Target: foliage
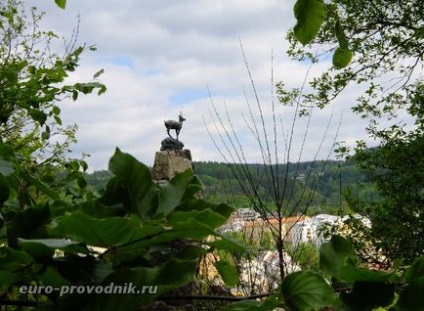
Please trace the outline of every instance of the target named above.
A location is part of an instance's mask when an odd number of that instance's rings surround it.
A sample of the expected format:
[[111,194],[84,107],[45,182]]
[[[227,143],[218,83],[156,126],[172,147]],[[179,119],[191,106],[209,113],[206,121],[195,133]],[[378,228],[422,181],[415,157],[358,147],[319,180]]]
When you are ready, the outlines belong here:
[[[251,83],[255,107],[250,104],[249,99],[246,95],[248,117],[244,117],[245,128],[249,129],[253,139],[256,143],[258,148],[258,155],[263,164],[250,164],[246,162],[246,157],[242,142],[232,122],[227,109],[223,118],[211,98],[213,113],[211,123],[214,128],[215,135],[208,129],[209,134],[215,146],[223,158],[242,192],[248,200],[248,206],[262,217],[262,226],[267,228],[275,241],[276,249],[272,256],[269,267],[260,267],[262,254],[258,254],[251,265],[254,272],[247,275],[246,279],[251,280],[253,275],[258,275],[256,271],[271,270],[275,276],[269,278],[267,274],[262,272],[261,281],[251,287],[252,291],[257,287],[260,294],[264,288],[273,288],[275,283],[284,280],[286,275],[291,272],[294,267],[284,258],[288,258],[283,241],[286,235],[284,219],[294,216],[294,221],[300,221],[299,215],[303,215],[311,211],[319,202],[323,202],[327,196],[321,197],[317,190],[327,162],[317,159],[328,133],[330,117],[327,126],[327,130],[322,133],[321,140],[310,166],[305,174],[301,173],[301,161],[307,141],[312,113],[308,114],[307,127],[301,130],[302,136],[300,140],[295,139],[299,108],[298,95],[302,90],[287,92],[282,84],[277,85],[276,95],[280,104],[278,108],[272,96],[267,110],[260,100],[251,75],[245,54],[243,53],[245,63]],[[300,152],[294,155],[293,150],[298,143]],[[327,160],[335,144],[330,144]],[[284,118],[286,124],[276,121]],[[272,115],[266,115],[265,111],[272,111]],[[284,129],[288,123],[289,130]],[[296,162],[291,164],[293,157]],[[270,118],[271,122],[266,122]],[[277,108],[281,109],[278,113]]]
[[1,2],[0,37],[2,44],[0,48],[0,142],[0,160],[11,164],[7,171],[0,171],[3,186],[9,178],[17,191],[12,191],[10,195],[14,203],[7,207],[11,213],[16,209],[21,209],[39,199],[58,196],[52,189],[66,185],[66,196],[71,198],[86,187],[81,171],[88,169],[84,159],[68,159],[67,154],[71,144],[75,142],[76,125],[62,125],[61,110],[58,103],[69,98],[76,100],[79,94],[87,94],[97,90],[98,94],[104,93],[107,88],[96,79],[86,83],[65,84],[69,74],[76,70],[81,54],[87,49],[83,47],[76,47],[74,37],[69,44],[63,57],[52,52],[51,44],[58,38],[54,33],[40,30],[38,26],[43,14],[38,13],[36,7],[26,11],[21,1],[8,0]]
[[295,3],[294,9],[294,14],[297,20],[297,23],[294,28],[294,33],[296,37],[303,45],[307,44],[315,37],[319,30],[326,16],[326,7],[321,1],[317,0],[300,0]]
[[[306,22],[299,27],[300,20],[293,31],[288,36],[291,46],[289,53],[293,58],[301,60],[310,59],[315,62],[324,59],[327,53],[333,53],[333,65],[337,70],[329,70],[313,80],[310,84],[315,91],[304,95],[305,102],[322,107],[326,105],[346,88],[348,84],[355,83],[364,85],[365,91],[358,99],[358,103],[354,109],[357,113],[367,116],[379,117],[385,114],[395,113],[397,109],[408,107],[411,103],[412,96],[419,87],[420,82],[414,79],[414,71],[422,66],[423,36],[423,23],[422,12],[424,8],[422,1],[418,0],[405,1],[361,0],[354,1],[342,0],[333,0],[325,3],[317,0],[297,0],[295,6],[295,16],[321,16],[325,5],[326,18],[321,24],[316,22],[312,25]],[[298,42],[308,45],[299,48]],[[304,3],[309,3],[312,5],[300,5]],[[305,41],[305,36],[311,39]],[[307,36],[311,33],[316,36]],[[320,31],[315,31],[318,26]]]
[[[207,203],[195,198],[201,183],[189,173],[178,175],[168,185],[158,186],[151,179],[149,169],[130,156],[117,150],[110,162],[110,171],[114,174],[99,197],[87,190],[87,183],[82,172],[88,168],[83,160],[66,159],[65,154],[70,144],[75,141],[74,128],[64,129],[67,140],[62,144],[55,145],[50,139],[61,126],[59,102],[69,98],[75,101],[80,93],[87,94],[97,90],[99,95],[107,89],[96,80],[103,71],[96,73],[93,81],[86,83],[65,84],[69,73],[75,70],[84,47],[68,46],[64,58],[50,52],[50,42],[56,38],[56,34],[38,30],[38,23],[42,16],[37,13],[35,8],[30,11],[32,20],[28,21],[21,2],[10,0],[1,2],[0,26],[2,43],[0,49],[1,66],[0,79],[0,305],[31,306],[51,310],[83,309],[134,309],[153,300],[160,295],[192,280],[199,256],[218,247],[222,249],[240,249],[241,247],[227,239],[204,244],[199,244],[209,235],[221,237],[213,230],[224,223],[232,210],[229,206]],[[84,287],[92,292],[99,285],[107,286],[112,284],[124,286],[153,284],[160,289],[149,295],[79,295],[75,292],[62,295],[54,288],[69,285]],[[26,290],[36,285],[42,286],[40,291]],[[188,241],[180,245],[174,241]]]
[[302,270],[317,271],[319,262],[319,253],[316,247],[312,243],[308,242],[309,243],[300,243],[295,250],[292,246],[287,248],[288,252],[294,262],[300,266]]
[[[348,199],[352,209],[367,215],[372,221],[370,236],[375,248],[380,250],[391,260],[398,258],[409,264],[422,254],[424,247],[423,240],[424,216],[423,191],[424,187],[423,168],[424,161],[422,140],[423,134],[423,82],[418,70],[423,64],[424,37],[423,2],[415,0],[407,1],[383,1],[379,0],[363,1],[332,0],[322,4],[326,9],[326,17],[320,26],[319,31],[314,31],[318,25],[310,26],[304,23],[304,28],[315,33],[305,46],[299,47],[298,41],[303,42],[303,31],[294,31],[289,34],[291,45],[289,53],[293,58],[301,60],[308,58],[314,61],[324,60],[327,54],[333,52],[333,67],[310,82],[312,92],[304,95],[305,103],[324,107],[334,99],[351,84],[361,84],[362,92],[353,108],[354,112],[369,120],[369,124],[366,130],[370,137],[379,141],[379,147],[370,149],[364,142],[358,142],[354,159],[375,185],[376,195],[368,196],[367,201],[349,193]],[[319,14],[317,7],[297,7],[303,10],[300,14]],[[340,49],[346,49],[351,51],[341,53]]]
[[407,130],[401,126],[394,126],[382,130],[370,129],[371,133],[380,140],[380,146],[373,148],[369,148],[363,143],[358,144],[354,154],[351,158],[362,170],[367,178],[375,184],[375,194],[366,200],[353,194],[349,193],[349,203],[352,209],[368,217],[373,225],[369,233],[370,239],[373,243],[374,247],[384,254],[390,260],[401,259],[406,263],[411,263],[417,257],[423,254],[424,250],[423,230],[424,226],[424,161],[423,126],[422,83],[418,88],[408,109],[409,115],[415,119],[415,126]]
[[226,231],[224,234],[246,246],[246,249],[241,252],[219,252],[220,259],[224,258],[237,272],[237,283],[231,287],[236,288],[239,295],[246,296],[265,295],[274,289],[279,283],[279,278],[275,265],[275,261],[272,260],[277,250],[274,238],[268,226],[263,222],[256,222],[255,226],[243,227],[241,231]]
[[392,138],[384,143],[381,147],[373,149],[358,149],[354,158],[368,175],[370,179],[374,180],[383,199],[368,205],[360,200],[352,203],[352,208],[358,208],[369,217],[373,224],[371,232],[376,246],[382,249],[383,253],[391,259],[403,259],[406,263],[410,263],[417,257],[424,254],[424,137],[422,131],[419,131]]
[[55,0],[55,2],[57,5],[59,7],[63,9],[65,9],[66,5],[66,2],[68,1],[64,0]]
[[[2,259],[0,263],[0,273],[4,275],[2,287],[2,303],[14,303],[5,297],[11,297],[26,301],[44,301],[43,307],[56,310],[79,309],[114,310],[118,308],[135,309],[154,300],[161,295],[193,280],[199,256],[214,249],[214,245],[219,245],[220,249],[241,250],[240,246],[217,233],[215,229],[225,222],[233,210],[227,205],[211,204],[195,198],[202,184],[189,171],[178,175],[166,185],[160,186],[152,182],[149,169],[131,156],[117,150],[110,161],[109,168],[114,175],[110,180],[102,197],[89,198],[67,208],[68,212],[57,215],[56,207],[66,203],[58,197],[53,197],[42,205],[30,205],[5,223],[7,243],[1,247]],[[42,292],[34,297],[21,293],[16,297],[17,286],[36,284],[54,287],[75,284],[80,286],[112,285],[133,284],[139,288],[150,285],[158,286],[157,293],[146,295],[80,295],[75,299],[76,293],[60,296],[57,291],[52,294]],[[226,243],[203,242],[208,235],[223,238]],[[10,162],[2,162],[2,171],[11,167]],[[179,240],[191,241],[178,246],[173,242]],[[15,190],[10,183],[4,187],[11,192]],[[2,206],[2,212],[10,201],[6,199]],[[11,169],[10,178],[15,172]]]
[[424,270],[423,271],[424,259],[423,255],[416,259],[414,263],[405,270],[397,268],[387,272],[371,270],[361,265],[350,241],[338,236],[333,236],[331,240],[323,244],[320,249],[320,274],[309,271],[302,271],[289,274],[283,281],[277,293],[261,302],[252,301],[235,303],[222,310],[271,310],[279,306],[285,310],[310,310],[319,308],[330,307],[339,310],[374,310],[375,308],[392,306],[396,310],[423,310],[423,300],[422,295],[412,296],[414,292],[418,293],[423,290]]

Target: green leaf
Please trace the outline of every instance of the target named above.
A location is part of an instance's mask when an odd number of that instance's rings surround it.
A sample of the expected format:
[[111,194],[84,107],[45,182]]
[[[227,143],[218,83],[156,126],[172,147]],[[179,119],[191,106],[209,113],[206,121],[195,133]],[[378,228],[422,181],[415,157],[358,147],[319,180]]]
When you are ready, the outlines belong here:
[[356,267],[352,265],[345,265],[340,268],[340,279],[346,282],[352,283],[356,281],[380,282],[385,282],[391,280],[392,278],[396,278],[395,272],[388,273],[383,271],[374,270],[370,270]]
[[358,281],[353,284],[351,291],[347,292],[341,292],[340,295],[341,300],[352,310],[356,311],[369,310],[373,310],[374,308],[381,307],[389,306],[393,301],[395,297],[395,285],[386,283],[378,282],[372,282]]
[[7,201],[9,197],[10,193],[10,187],[7,178],[5,177],[0,173],[0,210],[3,204],[3,203]]
[[7,79],[9,83],[14,85],[18,84],[18,73],[15,69],[14,71],[15,68],[12,67],[11,69],[7,70],[6,70],[2,73]]
[[168,229],[164,229],[161,233],[152,238],[148,240],[143,241],[143,245],[149,246],[165,242],[182,239],[194,239],[200,241],[208,236],[217,235],[215,231],[208,226],[203,224],[195,219],[189,217],[185,219],[180,221],[173,220],[173,221],[169,223],[170,227]]
[[215,266],[220,274],[225,284],[231,287],[232,287],[236,286],[239,282],[239,277],[236,268],[227,261],[220,260],[215,263]]
[[54,118],[56,122],[58,125],[62,125],[62,122],[61,118],[56,115],[55,114]]
[[106,247],[117,246],[143,238],[147,239],[152,235],[162,232],[164,229],[158,226],[147,226],[141,227],[140,219],[134,215],[126,218],[118,217],[113,217],[101,219],[94,218],[80,212],[76,212],[72,214],[65,216],[58,221],[57,225],[51,228],[52,234],[62,237],[69,238],[75,241],[83,242],[88,245]]
[[104,85],[102,85],[99,90],[98,93],[98,95],[100,95],[106,92],[107,91],[107,87]]
[[34,74],[36,73],[37,68],[35,66],[31,65],[32,66],[28,66],[28,72],[33,75]]
[[48,266],[43,274],[42,273],[41,279],[42,283],[47,286],[52,286],[56,288],[60,288],[62,286],[72,286],[71,282],[70,282],[65,278],[61,275],[56,267]]
[[234,252],[241,252],[246,251],[246,246],[245,246],[241,244],[237,241],[227,237],[224,238],[226,239],[218,239],[214,241],[206,243],[208,245],[215,248]]
[[221,235],[202,223],[192,218],[188,218],[183,221],[175,222],[168,224],[169,227],[161,226],[155,226],[152,230],[156,229],[156,231],[152,231],[150,235],[145,238],[127,244],[114,249],[113,255],[114,255],[116,261],[128,261],[140,256],[144,256],[148,248],[152,247],[156,249],[167,249],[166,243],[181,240],[185,240],[189,239],[197,241],[202,241],[207,237],[216,236],[219,240],[207,243],[206,244],[218,249],[229,250],[235,250],[240,251],[246,249],[241,245],[236,243]]
[[55,115],[60,115],[61,110],[58,106],[54,106],[52,110]]
[[131,212],[138,213],[144,221],[148,219],[157,212],[158,200],[158,187],[153,183],[149,168],[135,159],[133,156],[122,152],[117,148],[109,163],[109,170],[119,178],[124,188],[123,190],[125,197],[123,198],[124,207]]
[[335,34],[341,48],[348,49],[348,40],[346,36],[343,28],[342,28],[339,20],[337,20],[335,27]]
[[[84,256],[72,254],[68,254],[64,257],[56,258],[47,262],[52,267],[56,269],[59,274],[70,282],[77,285],[99,283],[103,282],[114,270],[111,262],[88,255]],[[58,308],[57,310],[62,310]]]
[[99,200],[100,205],[104,205],[110,207],[115,206],[120,206],[121,204],[123,209],[123,203],[128,200],[127,198],[126,189],[124,189],[124,187],[122,183],[122,179],[117,177],[112,177],[107,183],[105,192]]
[[15,164],[13,163],[2,159],[1,155],[0,158],[0,174],[4,175],[4,177],[5,177],[9,176],[15,172]]
[[45,140],[48,140],[50,137],[50,133],[46,131],[43,131],[41,134],[41,138]]
[[88,94],[92,93],[94,89],[98,89],[101,90],[105,88],[106,87],[102,84],[98,82],[90,82],[88,83],[76,83],[74,86],[75,89],[83,93],[84,94]]
[[45,231],[45,227],[46,223],[50,220],[50,211],[48,206],[38,206],[36,207],[31,207],[21,211],[15,215],[13,219],[9,225],[8,232],[8,246],[16,248],[18,243],[18,238],[32,238],[36,236]]
[[88,169],[88,165],[86,161],[80,160],[79,163],[80,161],[80,166],[81,166],[84,172],[86,172]]
[[334,235],[329,242],[323,243],[319,249],[320,257],[320,267],[324,272],[329,274],[335,277],[340,280],[342,280],[341,275],[341,270],[345,265],[349,265],[354,266],[357,257],[351,242],[339,236]]
[[159,193],[159,205],[156,214],[160,213],[166,216],[176,207],[182,203],[180,202],[184,199],[187,189],[193,180],[193,175],[190,170],[186,170],[186,171],[178,174],[169,182],[165,185],[160,188]]
[[52,199],[57,200],[61,199],[60,198],[57,192],[44,183],[40,180],[36,178],[25,172],[21,174],[21,176],[26,182],[35,187],[39,190],[41,191]]
[[15,273],[13,273],[9,271],[1,271],[0,269],[0,287],[8,287],[12,284],[21,281],[21,276]]
[[37,122],[41,125],[44,125],[47,119],[47,115],[43,111],[35,109],[32,109],[28,111],[28,112],[32,119]]
[[179,252],[175,255],[175,259],[184,260],[189,260],[189,261],[193,260],[197,260],[207,253],[209,251],[203,247],[199,247],[190,245],[187,245]]
[[173,212],[170,216],[169,214],[169,219],[170,223],[181,222],[186,220],[190,218],[196,219],[198,222],[202,223],[212,229],[214,229],[224,224],[228,219],[219,214],[212,211],[208,209],[202,211],[198,211],[194,210],[190,212]]
[[175,208],[175,211],[199,211],[210,210],[220,215],[226,219],[228,219],[234,211],[235,209],[232,207],[226,204],[216,204],[208,202],[198,199],[195,200],[192,200],[184,201],[184,203]]
[[340,69],[345,67],[348,66],[353,56],[353,52],[347,48],[339,47],[338,47],[333,55],[333,57],[332,61],[335,68]]
[[76,101],[78,99],[78,95],[79,95],[78,91],[74,90],[72,92],[72,97],[73,101]]
[[407,282],[412,282],[419,279],[424,278],[424,254],[414,261],[414,263],[406,270],[405,274],[405,278]]
[[47,259],[51,259],[53,256],[55,252],[54,248],[49,247],[44,244],[40,243],[35,243],[27,242],[28,240],[22,239],[18,239],[18,243],[22,250],[26,252],[35,259],[39,261],[43,261]]
[[[114,249],[113,255],[116,256],[116,260],[123,261],[127,261],[138,256],[145,254],[146,250],[150,247],[157,249],[167,249],[166,243],[179,240],[187,240],[189,239],[197,241],[203,241],[206,237],[215,236],[222,239],[226,239],[226,237],[216,232],[204,224],[192,218],[188,218],[183,220],[170,222],[167,227],[159,227],[161,229],[147,237],[122,246]],[[233,244],[232,248],[241,247],[241,246]],[[232,243],[228,240],[228,244]]]
[[84,179],[86,178],[80,177],[77,179],[77,183],[80,189],[84,189],[87,188],[87,184],[88,185],[86,180]]
[[300,271],[288,275],[283,281],[281,285],[281,291],[283,299],[287,305],[291,310],[308,310],[332,305],[335,299],[335,296],[331,288],[321,276],[315,273]]
[[71,169],[75,171],[78,171],[79,169],[79,161],[75,160],[71,161],[68,164]]
[[55,2],[61,9],[65,9],[66,5],[66,0],[55,0]]
[[424,311],[424,295],[423,297],[424,289],[424,277],[419,278],[421,279],[417,279],[410,284],[402,291],[397,304],[400,308],[400,310],[407,311]]
[[160,267],[148,268],[122,268],[110,275],[102,282],[103,286],[121,286],[122,291],[125,285],[126,292],[113,294],[79,295],[68,295],[60,298],[57,308],[59,310],[64,307],[69,307],[65,310],[70,310],[69,306],[74,307],[71,309],[108,311],[125,310],[137,310],[142,306],[154,301],[157,297],[169,291],[177,288],[193,280],[193,277],[196,270],[197,261],[184,261],[174,260]]
[[29,266],[34,261],[32,257],[24,251],[18,250],[13,249],[8,247],[0,247],[0,270],[9,271],[15,271],[21,269],[26,266]]
[[277,297],[272,296],[265,300],[261,302],[252,300],[247,300],[234,303],[231,304],[219,309],[219,311],[268,311],[273,310],[281,305]]
[[294,7],[294,14],[297,20],[297,22],[294,28],[294,34],[298,41],[305,45],[313,40],[317,34],[322,24],[326,17],[326,8],[323,2],[316,0],[297,0]]
[[80,204],[79,210],[83,213],[90,216],[97,218],[120,217],[124,217],[127,213],[122,207],[118,206],[105,206],[101,204],[99,204],[99,201],[88,201],[81,205]]
[[56,249],[68,252],[78,253],[85,254],[89,253],[89,251],[86,246],[86,245],[82,243],[64,239],[25,239],[19,238],[18,243],[25,251],[28,246],[38,245],[42,245],[54,251]]
[[424,310],[424,295],[423,297],[424,289],[424,256],[420,256],[419,258],[415,260],[413,264],[407,269],[405,273],[405,277],[406,281],[410,283],[406,288],[402,291],[398,301],[398,306],[400,306],[401,310],[412,311],[420,311]]
[[93,77],[95,79],[99,77],[100,75],[104,73],[104,69],[101,69],[95,73]]

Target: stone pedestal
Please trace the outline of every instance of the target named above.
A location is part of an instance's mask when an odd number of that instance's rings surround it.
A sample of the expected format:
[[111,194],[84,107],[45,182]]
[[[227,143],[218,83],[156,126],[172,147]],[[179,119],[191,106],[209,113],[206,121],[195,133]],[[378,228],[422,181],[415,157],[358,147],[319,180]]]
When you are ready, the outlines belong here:
[[[162,150],[164,146],[164,142],[160,151],[156,152],[152,173],[152,177],[155,182],[160,185],[166,184],[170,180],[177,174],[189,170],[194,171],[192,163],[191,151],[187,149],[175,150]],[[154,302],[143,308],[140,310],[169,310],[174,309],[174,306],[187,305],[191,303],[191,301],[185,300],[169,300],[164,302]],[[191,282],[180,287],[172,291],[167,293],[167,296],[189,296],[200,291],[200,286],[194,281]],[[200,248],[200,244],[189,240],[181,239],[183,240],[175,240],[167,243],[168,245],[173,252],[177,253],[184,249],[190,245],[195,245]],[[165,142],[171,140],[164,140]],[[174,143],[177,140],[173,140]],[[158,263],[160,263],[160,258]]]
[[152,172],[152,176],[153,180],[158,181],[168,181],[174,177],[178,173],[184,172],[188,169],[193,170],[191,154],[190,150],[186,149],[181,150],[170,150],[160,151],[156,152],[154,164]]

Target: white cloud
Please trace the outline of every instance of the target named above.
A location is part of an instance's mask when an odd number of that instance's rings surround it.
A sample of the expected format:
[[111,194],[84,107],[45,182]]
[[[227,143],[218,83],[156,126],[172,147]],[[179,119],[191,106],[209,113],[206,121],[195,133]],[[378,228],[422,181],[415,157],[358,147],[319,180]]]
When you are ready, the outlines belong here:
[[[269,119],[272,114],[270,106],[271,80],[271,50],[274,58],[274,81],[283,80],[289,88],[301,86],[308,68],[300,63],[290,62],[285,54],[287,44],[284,40],[286,30],[295,23],[291,1],[271,0],[232,0],[193,0],[171,1],[130,0],[112,1],[108,0],[68,1],[68,7],[64,11],[57,8],[52,0],[34,4],[47,12],[43,24],[46,28],[69,38],[77,20],[77,13],[81,16],[79,38],[82,43],[96,44],[98,52],[84,54],[80,67],[72,77],[72,81],[89,80],[96,71],[102,68],[106,71],[100,78],[108,86],[108,91],[100,97],[93,95],[82,97],[76,102],[66,102],[62,104],[64,122],[79,124],[78,143],[73,149],[75,154],[83,152],[90,153],[89,163],[92,170],[104,169],[116,146],[122,150],[131,153],[145,164],[152,165],[155,152],[160,149],[160,142],[167,136],[162,120],[177,117],[180,110],[186,118],[180,137],[186,148],[191,150],[194,160],[223,160],[210,139],[203,122],[203,116],[210,121],[211,106],[207,87],[222,114],[222,105],[226,103],[233,123],[243,144],[248,162],[260,160],[257,144],[253,141],[241,115],[248,115],[243,90],[244,88],[253,106],[254,98],[240,47],[241,40],[257,90],[267,116],[268,129],[272,132]],[[331,110],[315,111],[305,146],[303,159],[309,160],[314,157]],[[359,137],[363,127],[358,125],[357,117],[352,116],[346,108],[340,139],[347,134],[348,139],[352,139],[357,132]],[[299,146],[304,132],[303,119],[296,130],[295,146]],[[283,111],[281,115],[286,127],[291,123],[287,120],[289,113]],[[329,134],[327,145],[332,142],[335,131],[334,126]],[[325,64],[316,67],[311,71],[319,72],[324,68]],[[324,151],[319,157],[327,156]]]

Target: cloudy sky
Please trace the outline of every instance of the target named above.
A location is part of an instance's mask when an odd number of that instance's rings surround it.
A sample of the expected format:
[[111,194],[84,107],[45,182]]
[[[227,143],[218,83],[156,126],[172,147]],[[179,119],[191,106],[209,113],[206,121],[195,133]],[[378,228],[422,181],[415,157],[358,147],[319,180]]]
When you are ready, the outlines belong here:
[[[81,97],[77,102],[65,101],[61,105],[64,123],[78,123],[78,144],[72,148],[75,157],[83,152],[92,155],[88,160],[91,170],[105,169],[116,146],[148,165],[153,165],[155,152],[159,151],[163,139],[167,137],[163,121],[176,118],[181,110],[186,120],[179,138],[190,151],[195,161],[225,161],[210,136],[210,133],[229,161],[236,157],[232,143],[238,149],[236,140],[225,138],[223,145],[219,135],[234,131],[243,149],[243,156],[247,162],[262,162],[259,145],[252,132],[256,124],[261,133],[262,123],[240,44],[242,44],[264,117],[264,122],[271,149],[274,141],[272,116],[276,115],[279,162],[286,161],[288,152],[286,148],[293,121],[293,108],[283,109],[272,96],[272,84],[281,81],[288,87],[301,87],[308,70],[310,78],[329,66],[325,62],[316,66],[291,61],[285,54],[288,45],[285,39],[286,31],[296,23],[291,9],[295,1],[269,0],[119,0],[68,0],[66,11],[56,7],[53,0],[34,0],[30,3],[46,13],[42,24],[45,29],[52,30],[62,37],[70,38],[80,16],[78,43],[97,46],[97,51],[84,53],[79,69],[70,81],[88,81],[101,68],[106,72],[99,78],[108,88],[106,94]],[[314,111],[311,119],[296,120],[290,155],[290,161],[318,159],[325,159],[334,140],[345,141],[349,144],[364,137],[361,120],[350,113],[348,106],[356,94],[352,91],[347,93],[328,109]],[[262,132],[260,139],[264,147],[265,136]],[[217,115],[221,117],[225,130],[220,124]],[[272,105],[273,99],[276,106],[274,115]],[[338,129],[342,113],[342,126]],[[251,105],[251,115],[247,103]],[[231,153],[226,152],[226,145]]]

